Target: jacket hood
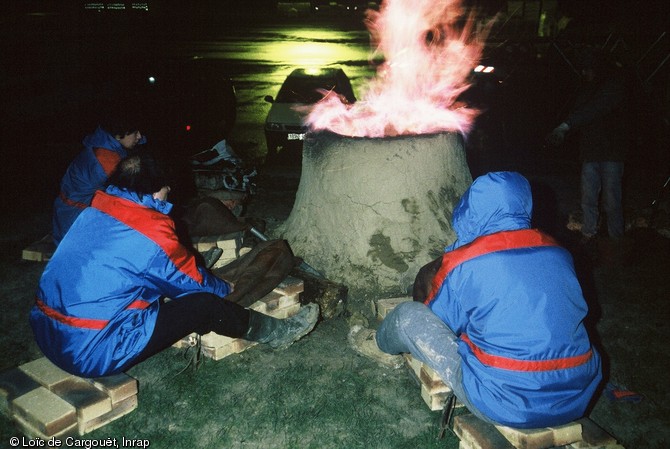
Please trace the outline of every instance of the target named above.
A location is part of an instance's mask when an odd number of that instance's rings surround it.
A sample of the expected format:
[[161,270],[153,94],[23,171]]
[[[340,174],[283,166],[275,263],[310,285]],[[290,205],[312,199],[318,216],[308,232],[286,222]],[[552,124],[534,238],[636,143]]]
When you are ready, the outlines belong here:
[[458,239],[446,250],[452,250],[469,243],[479,237],[503,231],[510,231],[530,228],[532,209],[532,195],[530,185],[526,178],[515,172],[492,172],[477,178],[464,194],[454,210],[452,223]]
[[166,215],[170,213],[173,207],[173,204],[169,202],[156,199],[150,194],[139,195],[126,189],[122,189],[114,185],[109,185],[106,189],[106,193],[125,199],[129,200],[140,205],[153,209]]

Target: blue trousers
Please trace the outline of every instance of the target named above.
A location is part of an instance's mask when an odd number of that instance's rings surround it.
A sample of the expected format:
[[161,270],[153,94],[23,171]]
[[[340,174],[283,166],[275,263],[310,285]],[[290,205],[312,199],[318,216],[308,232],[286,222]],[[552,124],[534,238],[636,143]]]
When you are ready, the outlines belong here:
[[595,235],[598,230],[599,208],[599,197],[602,193],[602,200],[603,208],[607,217],[607,227],[609,236],[616,239],[622,237],[624,233],[624,223],[622,203],[622,181],[624,166],[623,162],[583,162],[581,173],[581,205],[583,216],[582,234],[589,237]]
[[462,382],[461,357],[458,352],[458,339],[451,329],[423,303],[410,301],[402,303],[395,307],[385,318],[378,329],[376,335],[377,345],[383,351],[390,354],[410,353],[414,357],[436,371],[445,384],[450,387],[457,398],[475,415],[487,422],[493,423],[471,404],[464,390]]

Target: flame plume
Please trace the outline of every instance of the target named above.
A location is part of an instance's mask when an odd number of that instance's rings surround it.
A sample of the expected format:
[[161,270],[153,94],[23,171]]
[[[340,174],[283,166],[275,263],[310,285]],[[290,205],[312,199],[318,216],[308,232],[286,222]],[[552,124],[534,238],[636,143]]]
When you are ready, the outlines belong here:
[[457,101],[459,95],[469,87],[471,72],[481,58],[483,39],[472,35],[473,16],[466,16],[459,0],[384,0],[379,11],[368,10],[366,22],[374,49],[373,56],[383,54],[384,61],[377,69],[376,76],[371,79],[359,101],[350,105],[331,92],[311,108],[305,120],[312,130],[328,130],[341,135],[356,137],[377,137],[424,134],[457,131],[467,135],[478,112]]

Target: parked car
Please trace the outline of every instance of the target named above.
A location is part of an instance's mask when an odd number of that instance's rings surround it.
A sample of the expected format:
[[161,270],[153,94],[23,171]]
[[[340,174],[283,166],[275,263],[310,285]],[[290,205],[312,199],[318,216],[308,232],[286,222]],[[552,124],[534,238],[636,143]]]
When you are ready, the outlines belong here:
[[351,104],[356,101],[349,78],[341,68],[330,68],[313,69],[301,68],[293,70],[284,81],[275,98],[268,95],[264,100],[272,104],[267,116],[265,124],[265,133],[269,159],[277,154],[279,148],[286,148],[290,147],[302,149],[302,144],[307,128],[304,122],[305,113],[297,110],[295,107],[313,104],[322,99],[323,95],[319,90],[333,91],[342,96]]

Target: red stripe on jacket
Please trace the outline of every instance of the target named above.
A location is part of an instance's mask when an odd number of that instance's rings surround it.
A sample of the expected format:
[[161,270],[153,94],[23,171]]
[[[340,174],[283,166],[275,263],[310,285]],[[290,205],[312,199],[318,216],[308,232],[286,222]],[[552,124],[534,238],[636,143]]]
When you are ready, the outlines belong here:
[[509,231],[500,232],[480,237],[468,244],[449,252],[445,252],[442,257],[442,262],[440,268],[434,277],[431,285],[431,289],[424,303],[428,306],[435,298],[445,280],[451,271],[461,264],[467,261],[483,255],[499,251],[524,248],[547,246],[558,246],[557,242],[552,238],[535,229],[525,229],[521,230]]
[[587,362],[592,356],[592,350],[590,349],[586,353],[576,356],[545,360],[522,360],[488,354],[472,342],[466,334],[462,334],[460,337],[470,348],[477,359],[485,365],[496,368],[509,370],[530,372],[547,371],[573,368],[581,365]]
[[72,200],[67,197],[63,191],[59,192],[59,196],[62,202],[69,206],[78,208],[83,209],[84,209],[89,206],[88,205],[77,201]]
[[[126,199],[110,195],[102,191],[97,191],[93,198],[91,206],[111,216],[150,239],[160,247],[179,270],[200,284],[203,282],[203,277],[197,266],[195,258],[177,239],[174,222],[169,216]],[[137,214],[138,208],[142,209],[144,213]]]
[[121,157],[117,152],[103,148],[95,148],[93,152],[98,161],[101,165],[108,178],[114,172],[121,159]]
[[[40,299],[36,297],[36,305],[46,316],[62,323],[73,327],[97,330],[103,329],[109,322],[108,320],[85,318],[76,317],[65,315],[48,306]],[[150,304],[149,302],[141,300],[135,300],[125,309],[146,309]]]

